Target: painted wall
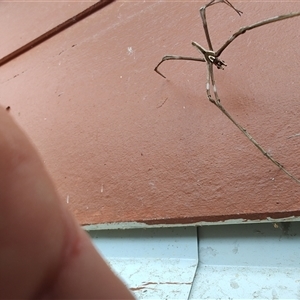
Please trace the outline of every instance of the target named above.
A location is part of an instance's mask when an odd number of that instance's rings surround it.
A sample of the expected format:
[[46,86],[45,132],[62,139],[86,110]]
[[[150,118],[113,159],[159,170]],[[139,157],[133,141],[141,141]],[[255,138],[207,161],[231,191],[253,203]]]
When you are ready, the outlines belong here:
[[[11,107],[10,112],[28,134],[40,152],[62,196],[82,225],[117,222],[138,222],[150,224],[170,224],[237,219],[253,219],[280,218],[300,215],[300,187],[262,155],[206,97],[206,68],[203,62],[168,61],[159,68],[168,78],[164,79],[152,71],[164,54],[172,54],[201,57],[190,44],[193,39],[207,48],[199,14],[199,2],[148,2],[116,2],[92,15],[1,67],[0,104]],[[220,57],[228,64],[225,70],[215,70],[218,90],[222,103],[237,121],[241,123],[268,152],[300,179],[299,68],[299,54],[300,32],[296,30],[300,25],[300,17],[265,26],[245,34],[232,43]],[[300,11],[298,2],[246,2],[232,3],[245,13],[240,17],[224,4],[214,5],[207,13],[213,44],[217,49],[240,27],[274,16],[292,11]]]

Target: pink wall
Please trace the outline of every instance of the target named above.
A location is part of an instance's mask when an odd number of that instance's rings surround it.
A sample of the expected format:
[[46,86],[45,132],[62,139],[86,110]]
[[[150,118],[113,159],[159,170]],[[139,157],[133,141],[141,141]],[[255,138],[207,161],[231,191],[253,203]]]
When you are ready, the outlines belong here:
[[[160,69],[167,77],[167,81],[152,71],[163,55],[172,54],[196,56],[201,55],[189,44],[194,40],[207,47],[199,15],[199,3],[189,2],[117,2],[94,14],[19,57],[1,67],[0,104],[12,107],[10,112],[29,135],[40,152],[48,169],[55,181],[63,201],[67,202],[81,224],[96,224],[110,222],[140,222],[150,224],[190,223],[198,221],[222,221],[232,219],[267,219],[300,215],[300,185],[294,182],[262,155],[205,96],[206,68],[204,63],[176,61],[165,62]],[[278,160],[292,173],[300,179],[300,136],[289,137],[300,133],[299,68],[299,31],[300,17],[256,29],[238,38],[222,55],[228,66],[215,72],[219,95],[224,106],[274,158]],[[242,26],[276,15],[300,10],[299,2],[255,2],[233,3],[245,13],[240,17],[223,4],[213,6],[207,13],[213,43],[217,48],[234,32]]]

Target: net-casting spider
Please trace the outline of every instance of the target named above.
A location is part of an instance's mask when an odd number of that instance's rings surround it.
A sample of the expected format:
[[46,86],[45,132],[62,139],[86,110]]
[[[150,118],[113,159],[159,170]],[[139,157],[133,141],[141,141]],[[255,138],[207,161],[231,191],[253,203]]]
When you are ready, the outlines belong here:
[[[207,76],[206,91],[208,99],[222,111],[234,124],[264,155],[296,182],[300,184],[300,181],[296,178],[288,171],[284,167],[259,145],[259,143],[238,123],[234,119],[221,104],[217,91],[213,70],[214,64],[219,69],[223,69],[226,65],[224,61],[219,59],[220,56],[225,49],[239,36],[246,32],[258,27],[275,22],[295,17],[300,16],[300,12],[296,12],[277,16],[255,23],[251,25],[242,27],[236,32],[216,51],[214,52],[208,29],[206,17],[206,10],[208,7],[218,3],[223,3],[227,5],[240,15],[243,13],[237,9],[227,0],[212,0],[207,4],[200,8],[200,14],[209,50],[207,50],[198,43],[193,41],[192,45],[198,49],[203,56],[202,58],[197,58],[173,55],[167,55],[163,57],[154,70],[163,77],[166,78],[157,68],[165,61],[170,60],[189,60],[193,61],[206,62],[207,70]],[[214,97],[212,97],[211,88],[212,87]]]

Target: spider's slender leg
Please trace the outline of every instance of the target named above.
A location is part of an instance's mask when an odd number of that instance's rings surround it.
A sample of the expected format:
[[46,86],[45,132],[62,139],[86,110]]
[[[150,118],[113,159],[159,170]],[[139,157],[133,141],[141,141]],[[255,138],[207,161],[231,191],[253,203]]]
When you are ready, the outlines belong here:
[[215,105],[221,110],[223,114],[225,114],[228,119],[242,132],[253,145],[259,149],[261,153],[265,156],[280,169],[285,173],[293,180],[299,184],[300,184],[300,180],[295,177],[287,170],[286,170],[284,166],[270,155],[250,134],[250,133],[237,122],[222,105],[220,101],[210,101]]
[[242,27],[229,38],[220,49],[215,52],[217,58],[218,57],[222,54],[222,53],[228,46],[230,44],[239,36],[247,31],[249,31],[253,29],[264,25],[294,17],[300,16],[300,12],[293,12],[295,13],[284,14],[286,15],[281,15],[264,20],[253,24],[248,26]]
[[[207,83],[206,90],[208,98],[214,105],[218,107],[227,118],[242,132],[253,145],[259,149],[261,153],[265,156],[273,163],[284,172],[292,179],[300,185],[300,181],[292,175],[289,171],[285,169],[283,165],[275,159],[251,136],[249,132],[236,121],[222,105],[218,96],[213,70],[213,64],[209,62],[207,62]],[[210,92],[211,88],[210,87],[210,82],[212,85],[215,99],[212,98]]]
[[207,68],[207,74],[206,89],[207,96],[209,100],[209,101],[213,102],[213,100],[211,96],[211,86],[210,88],[211,78],[210,69],[211,63],[207,62],[206,64]]
[[[200,45],[194,42],[192,44],[200,51],[201,51],[206,59],[207,67],[207,76],[206,91],[209,101],[213,103],[217,108],[221,110],[224,115],[240,130],[254,146],[258,148],[263,155],[265,156],[273,163],[284,172],[292,179],[300,185],[300,181],[295,177],[287,170],[286,170],[282,164],[275,159],[251,136],[249,132],[236,121],[223,106],[220,101],[217,91],[217,89],[213,71],[213,66],[217,60],[218,62],[225,63],[218,60],[218,58],[214,56],[214,51],[207,51]],[[214,95],[214,99],[211,95],[211,84]],[[216,66],[223,67],[217,64],[216,64]]]
[[196,61],[205,62],[205,59],[201,58],[197,58],[181,56],[171,55],[167,55],[162,58],[162,59],[155,68],[154,71],[156,72],[163,77],[166,78],[159,70],[158,72],[158,68],[164,61],[169,60],[187,60]]
[[[196,42],[193,41],[192,44],[195,47],[202,53],[205,59],[206,63],[207,70],[206,87],[206,91],[208,99],[212,102],[216,101],[220,101],[219,100],[217,93],[216,85],[213,72],[213,65],[216,59],[213,51],[208,51],[201,46],[201,45]],[[212,98],[211,89],[211,85],[212,85],[214,93],[215,99]],[[225,63],[222,64],[225,65]]]
[[236,12],[240,17],[243,12],[235,8],[228,0],[223,0],[225,1],[221,1],[226,4],[230,7],[235,11],[236,11]]
[[216,0],[212,0],[211,2],[204,6],[200,8],[200,14],[202,21],[203,27],[205,34],[209,49],[209,50],[213,50],[213,48],[210,37],[209,33],[208,28],[206,17],[206,8],[210,6],[219,2],[220,1],[216,2],[214,1]]
[[206,17],[206,8],[208,8],[208,7],[218,3],[223,3],[227,5],[233,9],[240,15],[242,14],[242,12],[238,10],[227,0],[213,0],[204,6],[200,8],[200,14],[202,21],[205,34],[209,49],[209,50],[213,51],[213,47],[211,41],[209,33],[208,28]]
[[[213,104],[217,104],[214,102],[219,101],[220,101],[218,97],[217,91],[214,78],[213,71],[213,65],[211,62],[207,62],[207,75],[206,90],[207,96],[209,101],[213,103]],[[212,97],[211,88],[211,84],[213,89],[214,94],[214,98]]]
[[216,102],[220,102],[220,101],[217,91],[216,83],[214,77],[213,68],[213,64],[211,63],[209,63],[210,80],[211,80],[212,87],[214,94],[215,99],[214,100],[213,102],[215,103]]

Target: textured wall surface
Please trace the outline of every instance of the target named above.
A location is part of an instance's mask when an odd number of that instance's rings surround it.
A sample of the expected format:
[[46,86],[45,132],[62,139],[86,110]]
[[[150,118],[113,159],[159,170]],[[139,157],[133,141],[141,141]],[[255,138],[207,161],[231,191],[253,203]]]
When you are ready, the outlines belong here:
[[[198,10],[202,3],[186,2],[148,2],[117,2],[85,19],[1,67],[0,104],[11,107],[10,112],[31,138],[38,149],[62,196],[82,224],[94,224],[116,222],[138,222],[150,224],[177,223],[189,223],[201,221],[222,221],[230,219],[260,219],[286,217],[300,215],[300,185],[294,182],[262,155],[206,97],[206,67],[202,62],[167,61],[159,68],[168,78],[164,79],[152,70],[165,54],[201,56],[189,43],[194,40],[207,47]],[[247,33],[235,40],[224,52],[221,57],[228,65],[225,70],[215,70],[219,95],[224,106],[253,136],[268,152],[298,178],[300,177],[300,134],[299,59],[300,32],[296,30],[300,25],[300,17],[265,26]],[[228,37],[242,26],[270,17],[300,9],[298,2],[247,2],[232,2],[245,13],[240,17],[224,4],[214,5],[207,13],[213,44],[217,49]]]
[[30,42],[44,33],[62,23],[67,19],[76,15],[85,9],[91,6],[91,3],[85,2],[56,1],[56,2],[46,1],[36,1],[24,0],[22,1],[2,1],[0,5],[1,10],[0,27],[1,44],[0,55],[0,59],[14,51],[25,44]]

